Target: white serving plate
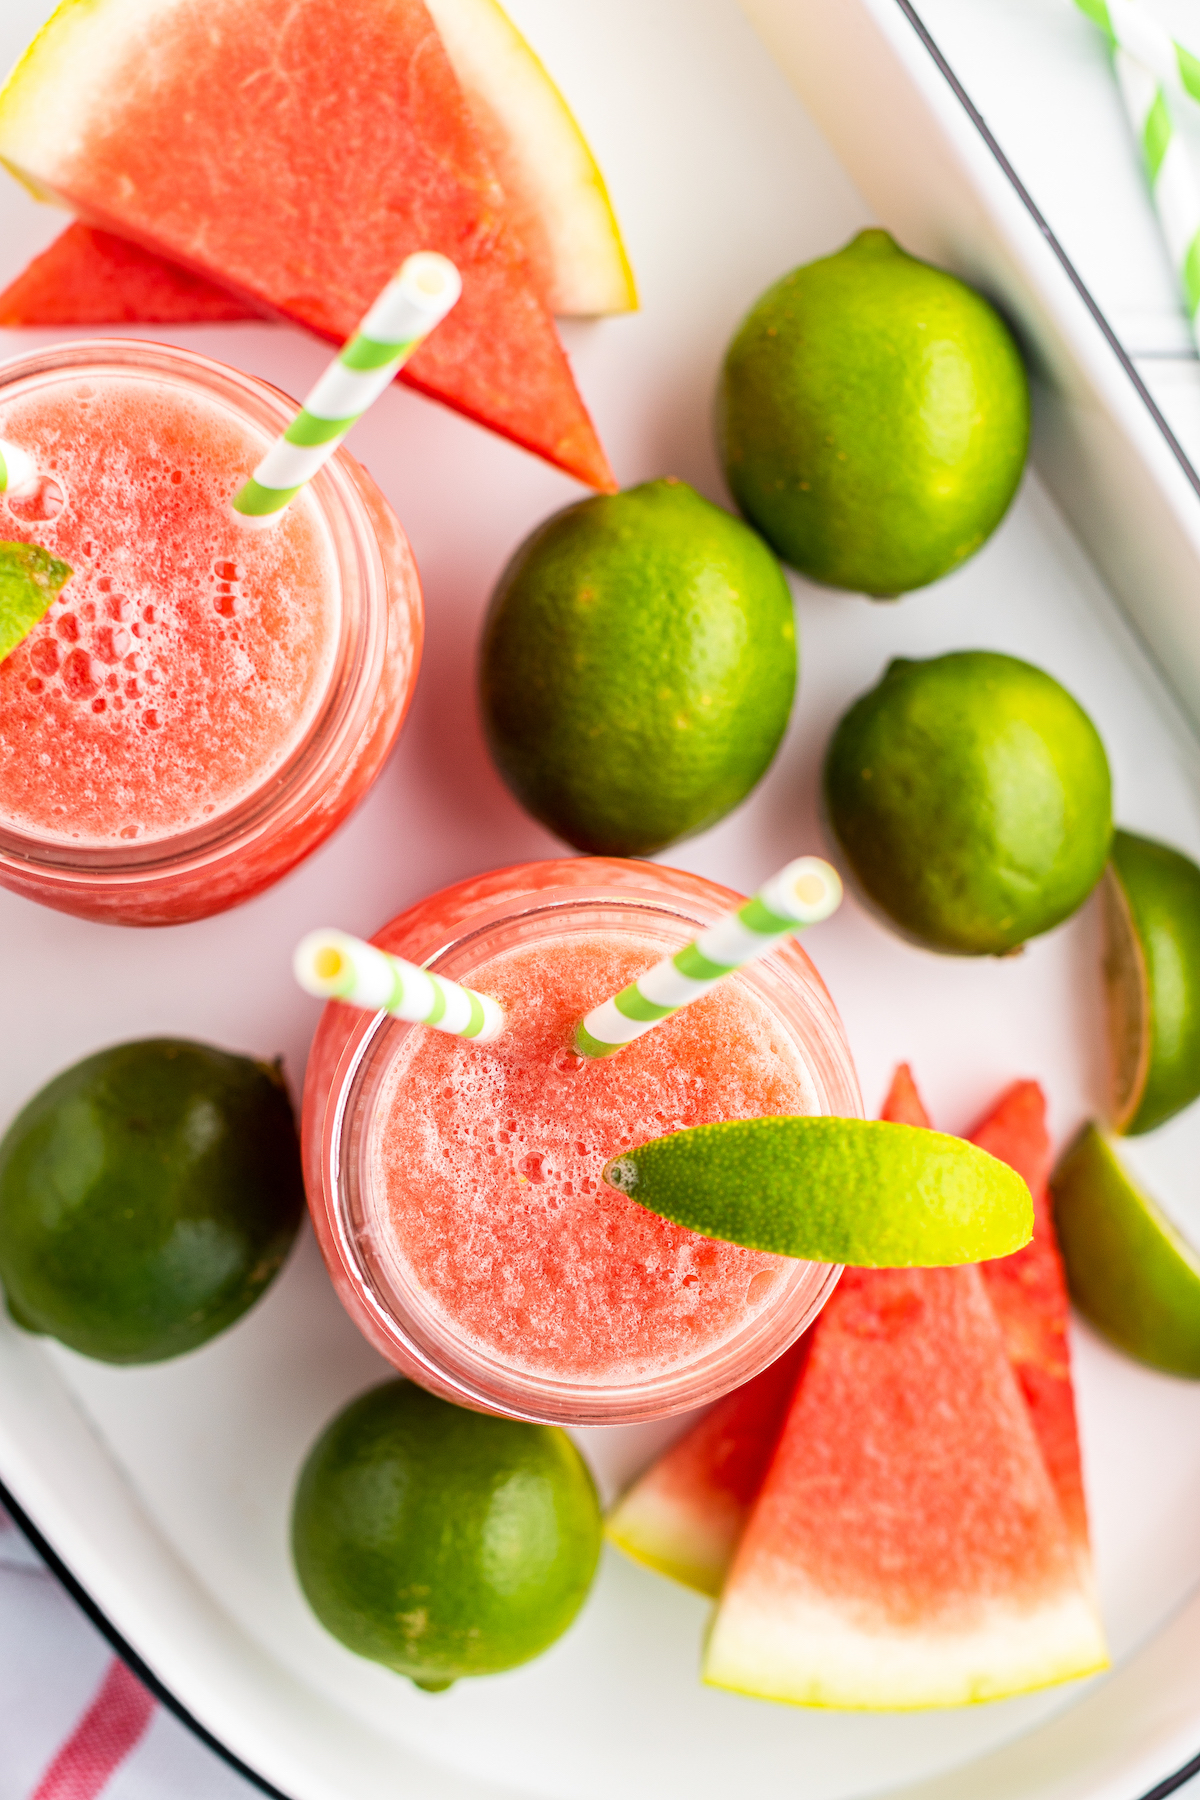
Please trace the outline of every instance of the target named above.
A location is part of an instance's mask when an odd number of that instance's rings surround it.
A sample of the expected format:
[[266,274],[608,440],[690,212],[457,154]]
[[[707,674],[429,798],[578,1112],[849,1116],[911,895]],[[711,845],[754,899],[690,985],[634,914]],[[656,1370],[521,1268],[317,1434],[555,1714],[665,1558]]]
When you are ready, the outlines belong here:
[[[1131,1365],[1080,1327],[1074,1343],[1102,1603],[1119,1667],[1110,1678],[982,1708],[898,1717],[792,1711],[701,1688],[695,1675],[705,1603],[609,1552],[586,1612],[564,1640],[535,1665],[433,1697],[346,1652],[317,1626],[298,1595],[285,1548],[289,1491],[308,1444],[337,1406],[387,1372],[340,1312],[308,1237],[262,1305],[214,1345],[156,1369],[110,1370],[0,1324],[0,1479],[93,1604],[178,1702],[234,1756],[290,1800],[581,1800],[755,1797],[824,1800],[881,1792],[917,1800],[1138,1800],[1200,1750],[1200,1602],[1200,1388]],[[314,922],[368,932],[419,895],[470,872],[560,848],[517,810],[488,765],[474,716],[472,665],[478,619],[499,568],[524,531],[579,492],[555,473],[412,395],[393,392],[357,430],[354,445],[406,520],[426,582],[430,633],[421,686],[401,746],[373,795],[331,844],[273,892],[222,918],[154,933],[87,925],[0,893],[4,1026],[0,1036],[0,1124],[64,1064],[120,1038],[172,1032],[284,1058],[297,1090],[317,1008],[291,987],[290,946]],[[870,215],[732,0],[513,0],[512,9],[575,106],[608,174],[643,289],[641,316],[566,331],[577,368],[623,481],[674,472],[721,497],[708,420],[717,361],[736,320],[768,280],[841,242]],[[1200,854],[1196,749],[1127,624],[1034,475],[980,557],[937,588],[890,607],[796,585],[806,666],[793,726],[776,765],[748,804],[712,832],[670,853],[677,863],[745,888],[820,837],[816,803],[820,753],[833,721],[892,656],[979,645],[1026,655],[1063,679],[1095,717],[1111,752],[1121,820]],[[1060,1140],[1095,1106],[1102,1078],[1095,922],[1090,910],[1013,960],[943,960],[901,944],[850,904],[811,943],[853,1041],[869,1107],[879,1105],[895,1060],[909,1058],[939,1124],[965,1129],[1012,1077],[1041,1078]],[[302,393],[324,362],[323,349],[285,328],[237,326],[179,332],[179,338]],[[1136,1157],[1180,1222],[1200,1236],[1199,1112],[1166,1127]],[[0,281],[56,232],[59,222],[10,185],[0,187]],[[608,1494],[681,1425],[581,1434]],[[8,0],[0,18],[0,59],[15,54],[48,10],[47,0]],[[52,334],[0,334],[0,352],[16,352]]]

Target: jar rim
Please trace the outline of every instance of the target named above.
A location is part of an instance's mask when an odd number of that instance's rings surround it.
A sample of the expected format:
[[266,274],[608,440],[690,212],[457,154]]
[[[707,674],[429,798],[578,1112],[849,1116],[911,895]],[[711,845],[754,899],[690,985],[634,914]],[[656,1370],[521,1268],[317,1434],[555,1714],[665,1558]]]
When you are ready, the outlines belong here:
[[[355,463],[343,446],[307,487],[327,533],[339,579],[339,638],[314,715],[283,761],[264,775],[250,794],[202,825],[164,837],[114,846],[85,846],[0,827],[0,867],[61,888],[65,899],[74,886],[113,891],[168,879],[237,857],[267,834],[303,817],[319,800],[348,752],[365,731],[387,651],[387,577],[378,540],[354,476]],[[191,349],[139,338],[82,338],[0,361],[0,399],[14,384],[65,375],[154,375],[223,403],[242,420],[274,437],[293,419],[298,402],[270,383]]]
[[[401,1293],[385,1256],[375,1253],[367,1164],[375,1102],[394,1058],[415,1027],[380,1013],[361,1016],[345,1042],[328,1090],[321,1130],[320,1168],[334,1250],[379,1338],[393,1347],[399,1361],[466,1404],[537,1422],[579,1426],[639,1422],[703,1405],[752,1377],[783,1353],[816,1316],[841,1274],[838,1265],[797,1264],[780,1296],[750,1322],[688,1363],[619,1385],[555,1379],[488,1354],[429,1308],[422,1309],[416,1288]],[[617,914],[661,948],[684,943],[720,911],[647,886],[647,890],[566,888],[527,893],[475,913],[427,948],[422,965],[460,981],[492,953],[507,927],[522,925],[529,941],[575,929],[612,929]],[[861,1113],[856,1077],[839,1020],[807,958],[774,954],[730,977],[750,984],[801,1054],[824,1110]]]

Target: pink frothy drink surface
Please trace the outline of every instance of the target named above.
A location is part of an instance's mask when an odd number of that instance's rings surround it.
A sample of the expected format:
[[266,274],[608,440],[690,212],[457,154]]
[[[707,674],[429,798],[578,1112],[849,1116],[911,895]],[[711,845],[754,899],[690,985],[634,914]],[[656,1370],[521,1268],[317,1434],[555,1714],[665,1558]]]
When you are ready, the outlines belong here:
[[368,1150],[374,1227],[401,1283],[420,1289],[427,1307],[467,1340],[512,1367],[554,1379],[616,1384],[688,1365],[733,1337],[777,1297],[795,1263],[700,1237],[658,1218],[601,1182],[603,1163],[622,1148],[677,1128],[734,1118],[816,1110],[813,1083],[793,1043],[763,1002],[744,986],[727,982],[613,1058],[588,1062],[568,1052],[573,1025],[587,1010],[641,973],[663,950],[620,933],[597,931],[553,938],[499,955],[461,979],[499,999],[509,1017],[505,1033],[484,1047],[418,1028],[407,1035],[384,1080]]
[[0,513],[0,538],[39,542],[75,571],[47,617],[0,667],[0,827],[85,848],[162,840],[206,825],[250,797],[286,761],[314,720],[328,683],[338,640],[340,607],[333,548],[312,500],[302,495],[271,530],[252,532],[232,519],[229,498],[260,458],[269,440],[220,402],[159,379],[77,372],[0,406],[0,435],[28,450],[66,499],[54,518],[29,516],[19,497]]

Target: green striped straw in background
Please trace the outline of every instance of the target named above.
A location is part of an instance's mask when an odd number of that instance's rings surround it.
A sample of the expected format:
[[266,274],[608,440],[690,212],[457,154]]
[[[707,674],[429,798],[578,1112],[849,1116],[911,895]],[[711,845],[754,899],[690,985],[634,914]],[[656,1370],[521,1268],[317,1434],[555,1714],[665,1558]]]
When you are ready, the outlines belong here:
[[576,1028],[573,1047],[578,1054],[593,1058],[608,1057],[710,990],[737,969],[768,954],[785,937],[831,916],[842,900],[842,885],[836,872],[826,861],[804,856],[786,865],[738,910],[722,917],[673,955],[664,958],[618,994],[590,1011]]
[[1105,32],[1114,51],[1114,68],[1125,109],[1143,154],[1157,214],[1172,264],[1176,270],[1192,335],[1200,346],[1200,189],[1185,148],[1175,128],[1168,88],[1200,101],[1200,60],[1129,0],[1076,0],[1077,6]]
[[1179,42],[1132,0],[1076,0],[1076,4],[1106,35],[1113,46],[1123,50],[1165,86],[1200,101],[1200,59]]
[[461,294],[461,280],[454,263],[437,253],[423,252],[410,256],[376,300],[359,327],[312,390],[300,411],[233,499],[233,510],[249,525],[271,525],[334,453],[349,430],[390,384],[401,367],[452,308]]
[[317,930],[305,936],[294,953],[293,970],[300,987],[317,998],[340,1000],[367,1011],[386,1011],[401,1019],[483,1043],[496,1039],[504,1029],[506,1015],[495,1000],[386,953],[360,938],[334,930]]

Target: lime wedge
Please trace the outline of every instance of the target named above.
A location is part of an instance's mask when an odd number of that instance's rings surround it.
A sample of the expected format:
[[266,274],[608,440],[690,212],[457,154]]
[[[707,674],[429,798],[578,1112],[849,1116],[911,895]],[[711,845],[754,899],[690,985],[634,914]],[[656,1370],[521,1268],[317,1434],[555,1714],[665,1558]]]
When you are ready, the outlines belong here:
[[948,1266],[1007,1255],[1031,1240],[1033,1225],[1032,1201],[1027,1186],[1012,1169],[962,1139],[905,1124],[827,1117],[772,1117],[699,1126],[656,1139],[608,1161],[603,1179],[649,1210],[703,1235],[798,1259],[870,1267]]
[[54,557],[40,545],[17,542],[0,542],[0,661],[7,657],[43,617],[73,572],[70,566]]
[[1106,942],[1104,964],[1112,1077],[1111,1113],[1114,1129],[1129,1136],[1150,1131],[1200,1096],[1200,867],[1169,846],[1119,830],[1114,835],[1111,860],[1101,887]]
[[1200,1257],[1179,1235],[1151,1198],[1133,1182],[1110,1144],[1095,1125],[1088,1125],[1067,1151],[1051,1179],[1057,1230],[1072,1299],[1096,1328],[1131,1356],[1170,1373],[1200,1378]]

